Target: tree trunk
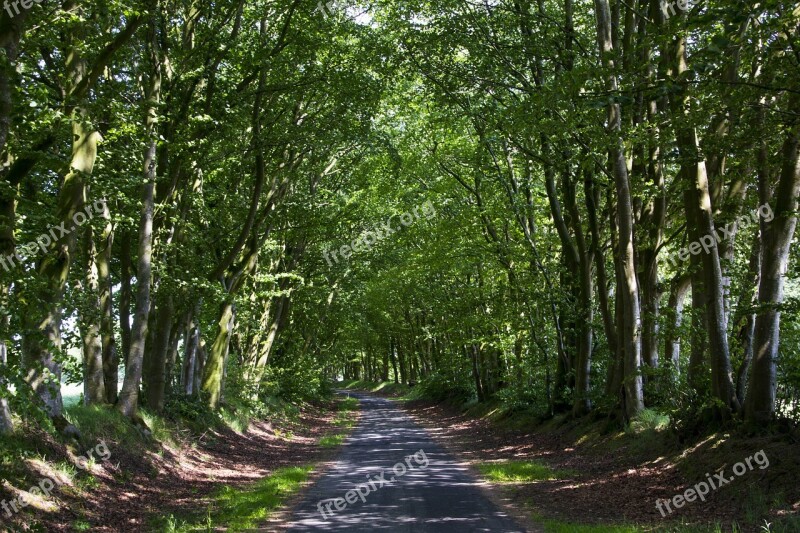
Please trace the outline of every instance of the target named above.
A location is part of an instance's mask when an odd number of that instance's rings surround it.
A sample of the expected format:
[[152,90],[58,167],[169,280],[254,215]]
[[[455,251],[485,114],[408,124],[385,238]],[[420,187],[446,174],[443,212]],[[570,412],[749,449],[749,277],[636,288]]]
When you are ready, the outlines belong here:
[[138,408],[139,388],[142,376],[142,368],[151,302],[153,223],[157,169],[157,137],[158,109],[161,98],[161,61],[158,14],[152,12],[148,37],[148,47],[151,70],[147,98],[146,135],[149,144],[144,157],[145,183],[143,189],[143,205],[140,223],[138,249],[137,292],[133,327],[131,333],[131,344],[127,362],[124,381],[117,408],[122,414],[130,418],[134,417]]
[[205,347],[205,341],[199,328],[198,329],[197,333],[198,339],[197,350],[194,374],[194,387],[193,385],[194,395],[199,395],[202,388],[202,379],[205,369],[206,354]]
[[[724,408],[716,413],[722,418],[729,418],[731,410],[739,411],[740,406],[735,396],[727,335],[725,297],[718,242],[714,221],[712,202],[705,159],[701,154],[696,128],[691,125],[682,125],[689,120],[689,95],[684,84],[682,94],[675,95],[672,101],[672,111],[676,120],[681,121],[676,129],[676,141],[681,160],[680,174],[685,183],[687,225],[691,243],[689,247],[693,256],[700,255],[706,321],[711,359],[711,389],[714,396],[721,401]],[[677,39],[672,60],[675,79],[683,83],[688,70],[686,62],[686,39],[682,36]]]
[[199,300],[190,314],[185,333],[184,354],[181,378],[181,382],[183,389],[183,393],[187,396],[193,396],[195,392],[194,383],[194,377],[197,370],[197,355],[198,351],[200,334],[199,325],[199,315],[201,308],[201,304]]
[[597,213],[597,207],[599,203],[599,193],[594,186],[594,176],[587,172],[584,184],[585,200],[588,216],[588,223],[592,239],[592,249],[597,277],[597,291],[599,299],[599,305],[609,352],[613,355],[617,353],[617,332],[609,298],[609,287],[605,255],[604,257]]
[[120,267],[121,271],[120,280],[119,315],[122,358],[123,365],[127,366],[131,344],[131,299],[132,291],[131,287],[132,269],[131,244],[131,237],[129,232],[125,232],[123,236],[120,257]]
[[[642,380],[640,372],[641,352],[639,288],[636,274],[633,218],[633,212],[628,172],[621,135],[621,105],[613,101],[608,107],[607,126],[612,137],[613,147],[610,153],[617,197],[617,216],[619,236],[619,254],[617,258],[617,266],[622,284],[618,289],[622,296],[623,313],[624,317],[620,340],[624,356],[624,378],[623,383],[625,412],[628,419],[634,418],[644,407]],[[605,89],[614,94],[618,89],[613,56],[615,51],[612,39],[611,9],[608,0],[594,0],[596,12],[598,43],[601,57],[608,72]]]
[[225,362],[232,330],[233,320],[233,302],[229,300],[221,305],[213,345],[212,343],[203,376],[202,390],[207,395],[206,399],[210,407],[216,408],[221,401]]
[[[0,46],[6,56],[0,65],[0,177],[2,185],[0,189],[0,257],[6,257],[14,252],[15,243],[14,232],[16,217],[16,195],[19,184],[8,180],[8,172],[14,159],[7,145],[14,115],[14,106],[12,86],[16,85],[17,65],[19,46],[30,10],[22,10],[21,14],[11,17],[4,10],[0,15]],[[9,391],[4,373],[8,371],[8,343],[10,339],[10,317],[4,314],[0,319],[0,389],[0,400],[0,435],[8,435],[13,432],[14,426],[8,399],[2,395]],[[0,308],[8,309],[9,288],[3,282],[0,286]]]
[[485,393],[481,382],[479,366],[478,359],[479,361],[479,348],[474,342],[470,346],[470,355],[472,367],[472,373],[478,399],[479,402],[484,402],[486,399]]
[[103,350],[99,324],[101,315],[101,310],[99,276],[96,261],[97,252],[92,229],[90,224],[84,233],[85,242],[84,256],[86,268],[86,277],[83,289],[85,300],[79,317],[82,341],[84,380],[84,405],[100,405],[105,403],[106,399],[103,365]]
[[148,366],[145,376],[145,385],[147,406],[157,413],[162,413],[165,401],[166,379],[166,365],[174,319],[174,305],[172,295],[164,295],[155,313],[155,328],[152,345],[149,350]]
[[397,384],[399,383],[399,377],[397,361],[394,338],[390,338],[390,343],[389,354],[391,359],[394,377],[394,383]]
[[408,375],[407,360],[406,355],[401,342],[396,340],[396,345],[397,355],[399,363],[400,375],[400,382],[403,384],[408,384]]
[[[761,223],[763,239],[757,313],[755,325],[752,367],[746,401],[745,417],[749,424],[764,425],[774,417],[777,383],[777,367],[780,332],[781,307],[784,297],[784,278],[786,274],[790,249],[797,223],[798,199],[800,192],[800,126],[794,123],[783,146],[783,165],[774,200],[775,204],[773,221],[767,222],[762,218]],[[794,114],[800,113],[800,96],[793,94],[790,101],[789,111]],[[766,183],[760,182],[759,187],[767,187]]]
[[85,207],[86,179],[91,176],[96,159],[100,134],[88,123],[80,110],[75,110],[72,126],[73,148],[69,174],[65,178],[58,199],[59,219],[70,232],[61,236],[40,262],[38,270],[42,283],[33,308],[27,316],[28,326],[26,345],[26,380],[36,391],[44,403],[50,417],[61,419],[63,411],[60,382],[62,372],[58,354],[61,350],[61,304],[76,242],[76,216]]
[[736,316],[733,322],[736,333],[736,338],[738,349],[741,353],[741,359],[737,373],[736,384],[736,392],[737,398],[743,406],[746,396],[747,381],[753,354],[753,342],[755,330],[756,316],[753,310],[756,304],[757,294],[756,290],[759,284],[759,279],[761,271],[761,233],[757,231],[752,243],[751,254],[746,278],[740,293]]
[[14,432],[14,425],[8,401],[8,399],[4,396],[9,390],[6,384],[6,379],[4,374],[7,370],[7,346],[5,341],[0,342],[0,435],[7,436]]
[[119,359],[117,354],[114,330],[113,297],[113,281],[111,277],[110,266],[112,258],[113,227],[107,203],[103,200],[103,218],[107,221],[103,234],[103,238],[101,242],[102,248],[97,255],[97,266],[100,288],[100,326],[104,382],[106,395],[106,402],[112,405],[116,404],[118,392]]
[[676,275],[671,282],[670,287],[670,293],[668,303],[668,325],[665,337],[665,361],[671,364],[674,375],[677,376],[680,371],[680,354],[681,338],[679,334],[679,330],[681,326],[683,317],[683,310],[685,298],[691,286],[691,276],[684,274],[682,275]]

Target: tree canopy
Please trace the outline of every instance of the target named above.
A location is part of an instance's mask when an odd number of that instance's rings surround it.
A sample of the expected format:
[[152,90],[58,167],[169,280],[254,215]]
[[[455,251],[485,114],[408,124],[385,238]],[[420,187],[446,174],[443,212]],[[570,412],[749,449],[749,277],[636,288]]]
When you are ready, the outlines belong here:
[[629,422],[647,408],[667,412],[690,427],[703,419],[763,427],[778,419],[800,418],[800,292],[796,230],[800,189],[800,7],[794,2],[623,0],[380,2],[363,5],[284,0],[41,2],[7,2],[0,18],[0,160],[0,430],[12,431],[16,416],[50,419],[61,432],[74,430],[64,416],[62,386],[78,382],[86,405],[111,405],[138,423],[138,408],[161,412],[174,402],[199,401],[212,410],[231,402],[256,404],[275,394],[294,400],[316,394],[335,378],[414,382],[434,395],[491,400],[542,414],[604,412]]

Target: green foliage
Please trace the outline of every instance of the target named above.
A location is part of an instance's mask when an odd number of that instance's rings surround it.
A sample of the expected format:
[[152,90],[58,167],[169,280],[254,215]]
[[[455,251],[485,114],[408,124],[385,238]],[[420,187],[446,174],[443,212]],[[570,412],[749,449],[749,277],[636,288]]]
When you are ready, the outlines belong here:
[[483,477],[491,482],[504,483],[522,483],[563,479],[570,477],[575,474],[565,471],[561,471],[555,470],[545,463],[529,461],[510,461],[506,461],[477,464],[477,467]]
[[657,432],[669,429],[670,425],[670,417],[651,409],[645,409],[639,413],[635,419],[631,421],[626,429],[629,433],[634,435],[646,432]]
[[311,401],[320,401],[329,397],[332,392],[328,381],[314,365],[309,361],[304,362],[294,361],[285,358],[276,362],[268,368],[262,382],[261,390],[268,394],[294,404],[298,404]]
[[417,386],[418,392],[416,393],[419,397],[433,401],[440,402],[448,402],[457,405],[465,404],[474,398],[476,394],[473,385],[463,380],[455,381],[442,374],[433,374],[424,378]]
[[526,411],[531,411],[541,413],[547,412],[548,407],[545,401],[541,396],[541,391],[532,388],[516,387],[508,387],[497,392],[495,399],[503,405],[504,409],[510,413]]

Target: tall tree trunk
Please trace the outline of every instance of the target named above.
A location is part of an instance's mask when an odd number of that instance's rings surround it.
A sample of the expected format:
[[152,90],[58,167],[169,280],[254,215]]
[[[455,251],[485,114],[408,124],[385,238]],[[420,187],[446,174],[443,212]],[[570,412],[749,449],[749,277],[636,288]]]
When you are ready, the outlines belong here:
[[190,311],[181,314],[179,320],[172,325],[168,348],[165,370],[165,396],[170,396],[175,390],[173,386],[176,384],[175,371],[178,369],[177,381],[180,382],[180,370],[178,367],[178,347],[182,334],[186,330],[188,323]]
[[[472,374],[479,402],[483,402],[487,399],[482,385],[479,367],[479,348],[474,342],[469,346],[472,369]],[[465,351],[468,349],[465,346]]]
[[389,355],[391,359],[394,377],[394,383],[397,384],[399,383],[399,375],[397,361],[395,344],[394,337],[391,337],[390,340]]
[[166,380],[166,370],[167,356],[169,351],[171,335],[174,322],[174,302],[171,294],[165,294],[155,313],[155,329],[153,337],[153,343],[149,350],[150,354],[148,368],[145,377],[145,385],[147,404],[149,408],[158,413],[162,412],[165,402]]
[[[684,84],[683,93],[674,97],[672,103],[673,116],[680,121],[676,134],[677,145],[681,160],[680,174],[685,183],[688,231],[691,241],[690,250],[694,256],[703,244],[700,259],[704,295],[706,299],[705,313],[711,359],[711,389],[714,396],[721,401],[724,408],[716,413],[723,418],[727,418],[732,410],[738,411],[740,407],[735,395],[728,343],[724,289],[717,235],[714,222],[712,203],[705,158],[701,155],[699,141],[695,127],[686,124],[690,115],[688,92]],[[686,39],[682,36],[676,40],[673,59],[674,75],[679,82],[683,82],[688,70],[686,62]]]
[[119,359],[117,354],[114,330],[113,297],[113,281],[111,276],[110,267],[112,257],[113,227],[107,203],[103,200],[103,217],[106,222],[101,243],[102,248],[97,255],[97,266],[100,288],[100,330],[101,334],[103,370],[106,398],[106,402],[112,405],[116,403],[118,392]]
[[[607,126],[612,137],[613,147],[610,153],[617,197],[617,216],[619,232],[619,254],[617,258],[617,267],[622,285],[617,288],[621,292],[624,319],[620,339],[624,355],[624,404],[626,416],[629,420],[636,416],[644,407],[642,380],[640,372],[641,351],[639,287],[636,275],[633,218],[633,211],[628,172],[621,133],[621,105],[613,101],[608,107]],[[598,44],[602,61],[607,71],[606,88],[612,94],[619,90],[613,57],[615,51],[612,39],[612,29],[611,10],[608,0],[594,0],[597,23]]]
[[197,336],[198,334],[198,341],[194,375],[194,384],[193,388],[195,396],[199,395],[202,388],[202,376],[204,375],[206,358],[205,341],[202,336],[202,332],[198,329]]
[[199,344],[200,331],[199,328],[199,315],[201,308],[201,304],[199,300],[194,308],[190,313],[185,332],[184,353],[181,378],[181,382],[183,389],[183,393],[187,396],[193,396],[195,392],[194,383],[194,378],[197,367],[197,355]]
[[757,300],[757,290],[761,269],[761,234],[759,229],[753,239],[747,275],[741,290],[736,315],[733,323],[736,334],[736,340],[741,357],[736,379],[736,392],[737,398],[743,406],[746,395],[747,381],[753,354],[753,343],[755,331],[756,316],[753,310]]
[[162,60],[160,50],[158,5],[156,5],[150,15],[150,27],[148,33],[148,50],[151,69],[147,96],[146,135],[148,145],[144,159],[144,169],[143,204],[140,222],[138,248],[137,290],[134,321],[131,333],[131,344],[127,362],[125,376],[117,407],[122,414],[131,418],[136,415],[139,399],[139,388],[142,376],[144,352],[148,329],[148,321],[151,305],[151,292],[153,240],[153,223],[157,169],[158,110],[161,99],[161,80]]
[[613,355],[617,353],[618,343],[614,317],[609,298],[609,284],[605,257],[603,253],[603,243],[601,239],[597,211],[600,196],[594,185],[594,175],[587,172],[584,183],[585,201],[588,215],[587,219],[592,239],[592,249],[597,277],[597,290],[600,310],[603,322],[604,330],[609,351]]
[[86,277],[83,289],[85,298],[79,318],[82,340],[84,378],[84,405],[100,405],[106,403],[106,395],[103,366],[103,350],[100,332],[100,324],[101,310],[99,277],[96,260],[97,251],[91,226],[88,225],[84,234],[84,255],[86,271]]
[[[774,197],[774,219],[768,223],[762,218],[761,222],[762,232],[761,274],[759,283],[758,306],[755,326],[753,351],[754,355],[746,401],[745,417],[748,423],[762,425],[767,423],[774,417],[777,386],[777,367],[780,332],[781,307],[784,297],[784,278],[786,274],[790,249],[797,223],[798,199],[800,192],[800,126],[796,123],[791,126],[783,146],[783,163],[779,182]],[[793,93],[790,97],[789,111],[795,115],[800,113],[800,97]],[[769,186],[760,179],[759,187]]]
[[[259,348],[258,359],[256,362],[253,377],[258,383],[263,376],[280,330],[282,329],[286,322],[287,313],[285,312],[289,302],[289,294],[283,294],[274,298],[269,308],[269,317],[267,331],[267,335],[263,343]],[[288,290],[288,280],[283,279],[279,284],[281,292]],[[270,311],[274,308],[274,312]]]
[[[0,65],[0,181],[0,253],[0,257],[6,257],[14,252],[15,245],[14,232],[16,220],[16,195],[20,178],[10,181],[8,175],[14,158],[7,144],[14,116],[14,105],[12,88],[16,83],[17,72],[16,68],[20,41],[24,33],[30,10],[24,10],[13,18],[4,11],[0,13],[0,45],[4,53],[4,58]],[[0,317],[0,391],[9,391],[4,374],[8,369],[7,355],[11,334],[9,330],[11,317],[4,315]],[[13,432],[14,426],[8,399],[4,396],[0,396],[0,435],[7,435]],[[8,309],[9,288],[4,281],[0,286],[0,308]]]
[[[14,430],[14,425],[9,405],[8,400],[5,396],[0,396],[0,435],[10,435]],[[7,346],[5,342],[0,342],[0,391],[0,395],[6,394],[9,390],[6,384],[6,380],[3,373],[7,371]]]
[[407,358],[401,341],[397,339],[396,343],[396,347],[397,355],[399,363],[400,375],[400,381],[403,385],[408,384],[408,377]]
[[684,274],[679,274],[674,277],[670,284],[670,291],[668,303],[668,326],[666,330],[665,341],[665,361],[671,365],[674,378],[680,373],[680,354],[681,338],[679,332],[683,318],[683,311],[685,298],[691,286],[691,276]]
[[221,303],[214,340],[211,346],[208,359],[204,371],[202,389],[207,396],[207,402],[212,408],[216,408],[221,401],[225,361],[232,330],[234,310],[234,303],[229,300]]
[[69,173],[65,178],[58,199],[59,220],[71,231],[66,235],[62,235],[41,261],[38,270],[42,283],[34,306],[27,315],[28,325],[26,336],[26,380],[34,389],[43,401],[49,416],[55,419],[62,419],[63,407],[60,383],[62,371],[58,353],[61,349],[61,303],[76,243],[76,216],[84,209],[86,194],[86,181],[93,171],[100,135],[86,120],[81,110],[76,110],[73,119],[73,150]]
[[122,244],[120,254],[120,287],[119,310],[120,333],[122,362],[126,367],[129,357],[131,342],[131,304],[132,290],[131,286],[132,270],[131,237],[130,232],[124,232],[122,240]]
[[[570,224],[573,229],[575,246],[578,261],[577,336],[577,354],[575,364],[575,394],[573,404],[573,415],[581,416],[589,412],[592,408],[590,396],[590,381],[591,359],[593,351],[593,331],[594,311],[593,300],[594,288],[592,268],[592,253],[587,247],[586,240],[577,203],[575,182],[570,181],[566,175],[564,179],[565,202],[570,218]],[[592,181],[588,177],[586,181]]]

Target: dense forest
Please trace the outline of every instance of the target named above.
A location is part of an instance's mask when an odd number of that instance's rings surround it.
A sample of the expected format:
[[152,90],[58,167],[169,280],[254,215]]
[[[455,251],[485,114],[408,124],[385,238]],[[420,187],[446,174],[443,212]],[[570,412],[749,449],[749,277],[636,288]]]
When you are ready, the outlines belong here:
[[800,193],[800,3],[780,0],[458,0],[357,3],[289,0],[110,0],[105,2],[6,0],[0,15],[0,407],[0,434],[15,435],[31,423],[68,438],[82,434],[67,411],[75,403],[115,410],[142,431],[151,431],[142,414],[259,410],[274,398],[296,403],[325,395],[337,379],[412,385],[430,398],[494,404],[540,417],[601,418],[621,428],[645,415],[668,417],[673,430],[685,436],[717,428],[739,428],[753,434],[795,426],[800,419],[800,282],[796,231]]

